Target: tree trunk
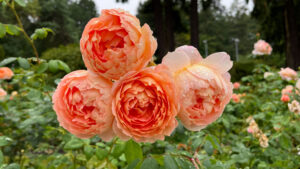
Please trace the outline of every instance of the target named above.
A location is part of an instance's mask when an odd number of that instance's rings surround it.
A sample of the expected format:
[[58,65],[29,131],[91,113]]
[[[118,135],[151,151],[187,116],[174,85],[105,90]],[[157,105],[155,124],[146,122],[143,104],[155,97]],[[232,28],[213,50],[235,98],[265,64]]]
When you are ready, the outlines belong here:
[[300,65],[300,51],[299,40],[297,30],[298,30],[296,20],[295,6],[293,2],[293,0],[286,0],[285,13],[285,25],[286,31],[285,29],[286,35],[286,60],[287,66],[297,70]]
[[199,47],[199,37],[198,33],[199,35],[198,26],[198,5],[197,1],[199,0],[191,0],[190,9],[191,9],[190,14],[190,25],[191,33],[190,31],[191,35],[190,33],[191,39],[191,45],[197,48]]
[[158,46],[156,54],[158,58],[157,59],[159,62],[161,59],[167,52],[165,40],[164,28],[163,15],[163,8],[160,0],[153,0],[154,17],[155,33],[157,37]]
[[172,11],[173,3],[172,5],[172,0],[165,0],[165,16],[166,34],[166,38],[168,46],[168,50],[171,51],[173,51],[175,48],[174,29],[174,24],[173,20],[177,18],[173,18]]

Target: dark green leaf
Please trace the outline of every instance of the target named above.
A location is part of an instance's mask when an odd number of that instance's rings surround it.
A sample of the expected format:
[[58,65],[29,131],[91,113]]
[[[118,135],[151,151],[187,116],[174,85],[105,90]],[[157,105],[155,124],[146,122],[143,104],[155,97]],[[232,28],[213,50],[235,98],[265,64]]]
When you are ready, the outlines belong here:
[[164,159],[164,163],[165,169],[179,169],[174,159],[169,155],[165,155]]
[[30,64],[27,59],[19,57],[18,60],[18,62],[21,68],[22,67],[24,69],[29,69],[30,68]]
[[64,149],[66,150],[70,150],[81,149],[79,148],[83,147],[83,142],[79,139],[71,139],[70,141],[65,144]]
[[53,73],[56,73],[59,69],[59,65],[57,60],[51,60],[48,62],[48,66],[49,70]]
[[17,60],[18,59],[14,57],[11,57],[7,58],[1,61],[0,63],[0,67],[4,66],[13,62]]
[[137,159],[143,159],[143,153],[141,148],[140,145],[132,140],[130,140],[126,143],[125,148],[125,156],[127,160],[128,163],[130,163]]
[[116,158],[117,158],[123,153],[125,148],[125,144],[124,143],[120,143],[118,144],[117,144],[113,147],[112,152],[111,154]]
[[211,135],[207,135],[207,137],[206,137],[208,141],[210,141],[214,149],[218,150],[218,151],[222,152],[219,142],[218,138],[214,137],[216,136]]
[[127,168],[128,169],[135,169],[138,164],[140,161],[139,159],[136,159],[130,163]]
[[0,23],[0,38],[4,37],[6,33],[6,29],[4,24]]
[[140,168],[141,169],[159,169],[159,165],[156,160],[151,157],[150,158],[146,158],[143,162]]
[[21,6],[24,7],[26,6],[26,4],[24,0],[15,0],[16,3]]
[[68,65],[65,63],[59,60],[58,63],[58,65],[59,69],[65,71],[67,73],[69,73],[71,71]]
[[99,160],[102,160],[107,157],[108,153],[108,151],[106,149],[98,148],[96,150],[96,155]]
[[90,145],[85,145],[84,148],[84,152],[86,156],[86,157],[88,160],[93,156],[94,150]]
[[41,73],[45,72],[48,68],[48,63],[44,62],[42,63],[41,63],[37,69],[37,73]]

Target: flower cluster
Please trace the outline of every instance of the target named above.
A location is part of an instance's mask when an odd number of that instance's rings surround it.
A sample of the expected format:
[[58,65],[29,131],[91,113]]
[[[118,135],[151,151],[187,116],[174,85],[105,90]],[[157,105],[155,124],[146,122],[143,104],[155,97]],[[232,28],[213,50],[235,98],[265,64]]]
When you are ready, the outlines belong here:
[[259,139],[260,145],[261,147],[265,148],[269,146],[268,142],[268,138],[267,137],[259,128],[259,127],[255,121],[252,116],[251,116],[246,119],[248,120],[246,120],[249,125],[247,129],[248,133],[251,133],[255,138]]
[[157,47],[157,43],[148,25],[140,26],[139,20],[125,11],[120,9],[102,10],[100,17],[91,19],[84,29],[80,42],[80,47],[87,70],[80,70],[72,72],[62,79],[53,95],[53,107],[56,112],[60,125],[73,134],[80,138],[89,138],[96,135],[107,141],[116,136],[123,140],[133,139],[138,142],[153,142],[157,140],[162,140],[173,132],[178,123],[177,116],[186,128],[193,131],[199,131],[220,117],[226,105],[230,101],[233,88],[228,71],[232,66],[232,62],[226,53],[215,53],[203,59],[196,48],[189,46],[182,46],[164,56],[161,64],[150,67],[146,67],[151,59]]

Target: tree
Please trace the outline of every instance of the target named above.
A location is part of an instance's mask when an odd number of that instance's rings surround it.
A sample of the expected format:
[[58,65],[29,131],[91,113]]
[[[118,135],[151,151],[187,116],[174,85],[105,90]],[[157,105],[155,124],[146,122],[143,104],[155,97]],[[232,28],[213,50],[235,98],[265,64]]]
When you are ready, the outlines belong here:
[[254,1],[254,8],[251,15],[259,21],[261,26],[260,30],[263,36],[267,41],[271,42],[274,48],[274,52],[280,53],[286,56],[286,62],[287,66],[296,69],[300,66],[300,57],[299,59],[300,47],[299,39],[300,37],[299,33],[300,19],[297,20],[300,16],[299,12],[295,12],[300,10],[300,2],[292,0],[286,0],[275,2],[271,0],[262,0],[258,1]]
[[190,34],[191,38],[191,45],[197,48],[199,47],[199,33],[198,22],[199,24],[198,19],[198,3],[197,1],[199,0],[191,0],[190,7],[191,8],[190,11],[190,20],[191,36]]

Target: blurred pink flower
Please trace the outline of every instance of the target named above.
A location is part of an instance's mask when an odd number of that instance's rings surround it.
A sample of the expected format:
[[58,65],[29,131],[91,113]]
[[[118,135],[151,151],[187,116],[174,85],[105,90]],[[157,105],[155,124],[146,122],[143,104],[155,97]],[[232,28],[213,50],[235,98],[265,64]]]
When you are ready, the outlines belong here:
[[7,93],[4,89],[0,88],[0,100],[3,100],[7,94]]
[[239,103],[240,101],[240,97],[242,97],[238,94],[234,94],[236,93],[232,94],[232,99],[235,103]]
[[281,101],[284,102],[289,102],[290,101],[290,97],[288,95],[284,94],[283,96],[282,94]]
[[282,79],[285,80],[289,80],[287,81],[292,80],[296,80],[297,78],[297,72],[294,70],[288,67],[286,68],[280,68],[282,69],[278,72]]
[[283,95],[292,93],[293,89],[293,86],[289,85],[287,85],[283,90],[282,88],[281,94]]
[[269,43],[268,43],[263,40],[261,40],[257,41],[254,45],[254,50],[251,52],[255,55],[270,55],[272,51],[272,48]]
[[235,82],[233,85],[234,90],[235,89],[238,89],[240,87],[240,83],[239,82]]
[[300,103],[298,101],[294,100],[293,99],[292,103],[289,103],[288,105],[289,111],[294,112],[292,113],[300,114]]

